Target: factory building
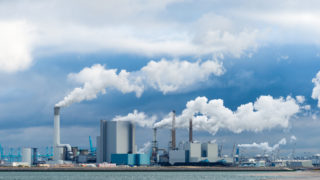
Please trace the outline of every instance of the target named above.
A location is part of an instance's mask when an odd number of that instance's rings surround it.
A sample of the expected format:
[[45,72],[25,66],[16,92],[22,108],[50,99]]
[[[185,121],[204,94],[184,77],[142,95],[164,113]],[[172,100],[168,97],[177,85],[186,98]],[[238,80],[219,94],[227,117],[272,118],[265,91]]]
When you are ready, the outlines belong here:
[[202,143],[201,146],[201,157],[209,162],[214,162],[218,161],[218,145],[213,143]]
[[126,121],[113,121],[101,120],[100,123],[100,135],[97,139],[97,161],[98,163],[107,162],[111,163],[111,155],[114,154],[133,154],[136,152],[135,137],[135,126],[133,123]]
[[111,157],[111,162],[117,165],[121,165],[138,166],[145,166],[150,165],[150,158],[148,154],[112,154]]
[[[193,139],[193,135],[192,130],[193,132],[192,117],[189,121],[189,142],[180,144],[178,149],[175,146],[175,111],[173,111],[172,126],[172,137],[171,144],[172,144],[168,154],[169,159],[168,160],[170,165],[196,164],[203,163],[214,163],[218,161],[218,145],[213,143],[204,143],[194,142]],[[152,141],[156,142],[156,138],[155,140],[156,135],[154,133],[154,140]],[[153,147],[153,149],[157,150],[157,147]],[[156,133],[156,131],[153,132]]]
[[218,161],[219,160],[218,155],[218,148],[217,144],[209,143],[205,143],[189,142],[184,145],[185,146],[180,146],[180,148],[175,150],[170,150],[169,153],[169,164],[173,165],[182,164],[187,164],[208,163],[214,163]]

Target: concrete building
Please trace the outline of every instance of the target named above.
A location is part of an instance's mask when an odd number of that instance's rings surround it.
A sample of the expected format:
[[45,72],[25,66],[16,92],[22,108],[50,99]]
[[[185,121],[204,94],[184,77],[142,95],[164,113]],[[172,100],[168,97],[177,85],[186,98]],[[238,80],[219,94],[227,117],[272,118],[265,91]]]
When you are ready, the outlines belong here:
[[138,166],[145,166],[150,165],[150,156],[147,154],[112,154],[111,157],[111,162],[117,165],[121,165]]
[[126,121],[113,121],[101,120],[100,125],[100,136],[96,139],[100,142],[97,142],[98,147],[97,152],[97,161],[98,163],[105,162],[111,162],[111,154],[133,154],[136,152],[135,137],[135,126],[133,123]]
[[187,155],[185,156],[187,157],[186,162],[191,163],[200,162],[201,160],[201,145],[200,143],[190,142],[189,143],[187,146],[186,151]]
[[217,144],[209,143],[202,143],[201,146],[201,156],[203,160],[208,160],[208,162],[214,162],[218,161],[218,146]]
[[170,150],[169,153],[169,162],[172,166],[173,165],[176,163],[185,163],[186,161],[186,151],[184,150]]

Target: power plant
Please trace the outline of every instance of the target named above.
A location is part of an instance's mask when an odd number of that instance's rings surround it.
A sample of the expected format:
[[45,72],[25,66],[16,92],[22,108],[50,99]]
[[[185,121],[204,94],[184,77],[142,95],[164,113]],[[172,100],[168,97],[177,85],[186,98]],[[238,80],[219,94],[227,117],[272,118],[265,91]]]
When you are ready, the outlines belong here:
[[[51,154],[47,146],[47,154],[40,155],[37,148],[23,148],[21,156],[20,151],[15,157],[13,154],[7,155],[3,152],[3,148],[0,146],[1,159],[0,164],[5,160],[12,163],[11,166],[43,166],[47,167],[54,166],[72,167],[77,166],[89,167],[144,166],[211,166],[264,167],[268,166],[283,167],[305,167],[320,166],[320,155],[314,156],[307,159],[303,159],[292,156],[292,159],[283,160],[278,156],[258,155],[252,158],[243,156],[238,145],[234,144],[231,156],[224,155],[222,145],[218,146],[218,144],[210,142],[199,142],[194,140],[193,135],[193,117],[188,118],[188,141],[177,144],[176,139],[176,111],[173,110],[170,116],[171,121],[170,138],[167,148],[160,148],[157,133],[160,127],[151,129],[153,133],[151,143],[150,152],[137,153],[136,139],[136,125],[131,121],[122,121],[100,120],[100,132],[96,139],[96,149],[92,144],[91,137],[89,137],[90,149],[81,149],[77,147],[73,147],[69,144],[61,144],[60,139],[60,107],[54,106],[54,129],[52,150]],[[12,161],[14,158],[21,161]]]

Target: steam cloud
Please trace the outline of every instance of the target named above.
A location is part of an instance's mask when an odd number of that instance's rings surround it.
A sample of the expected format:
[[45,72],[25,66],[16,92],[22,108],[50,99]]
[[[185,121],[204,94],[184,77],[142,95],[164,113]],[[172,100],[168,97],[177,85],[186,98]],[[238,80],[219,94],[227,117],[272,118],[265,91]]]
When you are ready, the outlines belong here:
[[180,61],[176,60],[172,61],[167,61],[163,59],[159,62],[151,61],[146,66],[141,69],[148,84],[149,84],[155,89],[159,90],[165,94],[169,92],[173,92],[179,90],[179,89],[188,87],[200,81],[204,81],[208,79],[211,74],[218,76],[222,75],[225,71],[222,64],[215,60],[215,61],[210,60],[202,63],[198,61],[194,63],[191,63],[187,61]]
[[139,112],[136,110],[134,110],[133,113],[130,113],[126,116],[117,116],[112,120],[115,121],[130,121],[137,124],[142,127],[147,127],[151,128],[157,119],[157,117],[156,116],[148,117],[145,113],[141,112]]
[[318,106],[320,109],[320,71],[319,71],[316,76],[316,77],[312,79],[312,81],[314,84],[315,85],[312,92],[312,98],[316,100],[318,100]]
[[117,69],[105,69],[105,67],[99,64],[95,64],[90,68],[85,68],[77,74],[69,74],[68,78],[78,83],[82,83],[84,87],[77,87],[62,100],[55,105],[59,107],[68,106],[76,102],[80,102],[84,100],[88,100],[95,99],[98,93],[106,94],[106,88],[114,88],[122,92],[122,93],[126,93],[135,92],[137,97],[140,97],[143,91],[143,87],[139,86],[139,79],[131,79],[130,73],[125,70],[121,70],[117,75]]
[[[275,99],[271,96],[261,96],[253,103],[251,102],[238,107],[236,111],[233,111],[224,106],[222,99],[216,99],[208,101],[207,97],[198,97],[194,100],[189,101],[186,105],[186,107],[182,112],[182,114],[176,117],[176,126],[182,128],[187,128],[189,124],[189,119],[193,117],[193,128],[196,130],[202,130],[207,131],[212,134],[215,134],[220,128],[227,129],[235,133],[240,133],[243,131],[251,131],[256,132],[277,127],[287,128],[289,123],[289,119],[297,113],[299,112],[300,108],[295,99],[289,96],[285,99],[282,97]],[[155,127],[170,127],[172,120],[170,113],[169,115],[159,122],[155,123]]]
[[144,143],[143,147],[136,152],[139,154],[149,153],[147,152],[149,151],[151,146],[151,142],[147,142],[145,143]]
[[292,135],[290,138],[290,142],[293,142],[297,140],[296,136]]
[[145,86],[153,88],[162,92],[165,94],[169,92],[173,92],[190,87],[198,82],[204,82],[212,75],[221,76],[225,71],[222,64],[216,60],[210,60],[203,62],[198,61],[196,62],[180,61],[176,60],[170,61],[163,59],[159,62],[151,61],[139,71],[132,72],[128,72],[125,70],[121,70],[118,74],[117,69],[106,69],[105,66],[98,64],[85,68],[76,74],[69,74],[68,78],[73,81],[84,85],[81,87],[77,87],[72,91],[61,101],[56,104],[56,106],[61,107],[68,106],[76,102],[80,102],[84,100],[91,100],[96,98],[99,93],[105,94],[107,88],[117,89],[123,93],[128,93],[135,92],[137,97],[141,96],[145,88]]
[[280,145],[285,145],[287,142],[285,138],[282,138],[278,143],[271,147],[268,142],[264,142],[259,144],[255,143],[255,142],[251,144],[239,144],[238,147],[249,148],[256,148],[270,152],[275,150],[279,148]]

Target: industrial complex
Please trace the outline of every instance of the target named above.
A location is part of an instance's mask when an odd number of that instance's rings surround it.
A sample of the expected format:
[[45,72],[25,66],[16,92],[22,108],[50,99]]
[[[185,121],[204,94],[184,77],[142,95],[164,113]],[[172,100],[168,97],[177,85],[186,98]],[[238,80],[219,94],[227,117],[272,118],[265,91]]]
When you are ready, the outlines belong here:
[[277,157],[270,157],[266,154],[253,157],[246,157],[241,155],[239,147],[235,145],[232,152],[231,156],[223,155],[222,151],[222,147],[215,143],[209,142],[198,142],[193,140],[193,123],[191,117],[189,121],[189,136],[187,142],[182,142],[177,145],[176,138],[176,131],[175,120],[176,116],[175,111],[172,111],[172,119],[171,136],[168,147],[162,148],[158,147],[157,132],[157,128],[153,128],[153,134],[152,145],[149,152],[145,153],[137,153],[137,147],[135,141],[135,124],[130,121],[118,121],[100,120],[100,132],[96,139],[96,147],[92,147],[92,142],[90,136],[90,149],[80,149],[69,144],[60,144],[60,107],[54,107],[54,129],[53,144],[50,153],[48,148],[46,155],[40,155],[37,148],[24,148],[15,157],[12,153],[9,155],[5,155],[1,146],[1,166],[16,166],[29,167],[33,166],[42,167],[119,167],[151,166],[153,167],[166,166],[221,166],[244,167],[312,167],[320,165],[320,155],[315,155],[308,158],[297,158],[285,159]]

